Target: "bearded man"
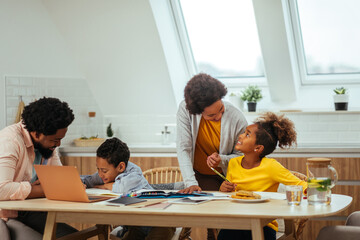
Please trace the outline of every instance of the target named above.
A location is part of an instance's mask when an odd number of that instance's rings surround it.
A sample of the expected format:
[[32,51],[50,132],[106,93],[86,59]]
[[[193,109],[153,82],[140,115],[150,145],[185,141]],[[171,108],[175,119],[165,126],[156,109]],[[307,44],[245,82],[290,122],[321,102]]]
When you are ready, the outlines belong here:
[[[34,167],[35,164],[49,165],[61,165],[57,150],[66,134],[69,125],[73,122],[74,118],[73,112],[69,107],[67,103],[55,98],[48,98],[44,97],[25,106],[22,116],[22,121],[4,128],[0,133],[0,200],[22,200],[26,199],[44,197],[44,192],[38,180]],[[0,210],[0,235],[2,239],[42,239],[47,213],[45,212],[35,212],[21,211],[17,212]],[[77,231],[75,229],[65,224],[61,223],[57,225],[57,238]]]

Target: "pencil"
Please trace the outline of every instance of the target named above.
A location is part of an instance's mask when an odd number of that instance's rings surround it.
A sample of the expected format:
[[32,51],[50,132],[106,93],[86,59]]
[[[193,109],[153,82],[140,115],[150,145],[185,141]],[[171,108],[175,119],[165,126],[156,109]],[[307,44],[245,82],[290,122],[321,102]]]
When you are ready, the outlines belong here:
[[225,181],[230,182],[228,179],[216,170],[214,168],[210,167],[215,173],[225,180]]

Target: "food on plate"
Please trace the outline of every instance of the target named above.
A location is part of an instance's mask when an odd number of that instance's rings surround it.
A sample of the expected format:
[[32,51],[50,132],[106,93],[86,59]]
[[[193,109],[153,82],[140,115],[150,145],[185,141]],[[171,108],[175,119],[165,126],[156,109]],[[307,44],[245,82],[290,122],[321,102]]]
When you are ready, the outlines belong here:
[[241,199],[261,199],[261,196],[258,194],[251,191],[239,190],[239,191],[235,193],[235,194],[231,196],[232,198]]
[[104,138],[100,138],[96,135],[97,136],[93,136],[89,137],[83,136],[80,138],[74,139],[74,142],[75,146],[80,147],[97,147],[101,145],[105,140]]
[[83,136],[80,138],[78,139],[83,140],[93,140],[102,139],[97,137],[99,136],[97,134],[96,136],[92,136],[88,138],[89,137]]

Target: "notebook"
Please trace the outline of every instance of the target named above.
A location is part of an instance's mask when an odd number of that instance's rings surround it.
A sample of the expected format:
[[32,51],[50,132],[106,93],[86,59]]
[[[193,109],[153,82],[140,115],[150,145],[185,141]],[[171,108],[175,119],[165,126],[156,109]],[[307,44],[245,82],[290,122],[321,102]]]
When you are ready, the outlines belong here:
[[74,166],[62,166],[40,165],[34,165],[37,175],[47,199],[53,200],[57,200],[79,202],[93,202],[105,200],[112,198],[108,196],[88,196],[87,194],[76,167]]
[[159,190],[155,190],[153,191],[146,191],[142,192],[135,197],[140,198],[148,198],[146,199],[153,198],[177,198],[192,197],[196,197],[213,196],[213,194],[212,193],[202,192],[194,192],[190,194],[186,193],[171,192],[167,192]]
[[122,197],[112,200],[109,201],[108,200],[107,205],[129,205],[141,202],[144,202],[148,200],[142,199],[141,199],[133,197]]

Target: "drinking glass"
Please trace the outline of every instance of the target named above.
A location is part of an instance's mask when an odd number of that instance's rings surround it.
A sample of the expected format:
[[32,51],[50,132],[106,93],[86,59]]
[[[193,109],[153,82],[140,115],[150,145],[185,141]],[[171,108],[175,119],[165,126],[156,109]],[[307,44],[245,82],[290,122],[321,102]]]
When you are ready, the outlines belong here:
[[286,196],[288,204],[289,205],[294,206],[298,206],[301,204],[303,189],[301,185],[287,185],[286,188]]

